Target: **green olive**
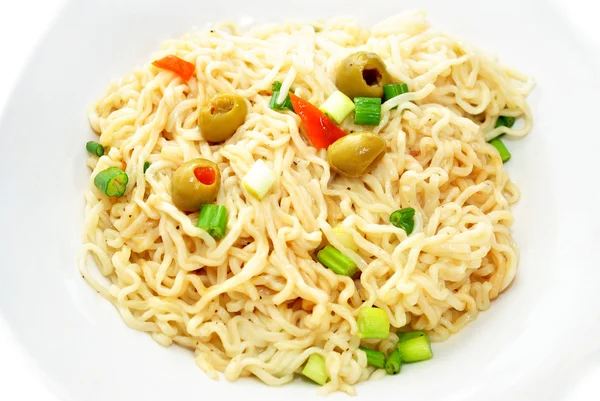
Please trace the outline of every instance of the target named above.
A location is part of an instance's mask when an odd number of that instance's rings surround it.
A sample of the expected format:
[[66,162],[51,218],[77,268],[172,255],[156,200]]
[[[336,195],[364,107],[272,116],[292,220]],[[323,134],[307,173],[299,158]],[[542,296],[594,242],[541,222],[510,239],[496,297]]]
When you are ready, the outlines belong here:
[[376,53],[362,51],[352,54],[342,61],[337,70],[336,75],[336,85],[338,89],[352,99],[356,97],[383,97],[383,86],[390,82],[390,77],[384,62]]
[[347,177],[358,177],[368,172],[383,156],[386,150],[386,142],[380,136],[370,132],[360,132],[347,135],[334,142],[327,150],[328,162],[333,170]]
[[231,137],[244,122],[247,114],[247,106],[245,100],[240,95],[233,93],[224,93],[216,96],[211,99],[208,104],[201,108],[199,118],[199,128],[205,140],[211,142],[221,142],[226,140]]
[[[171,194],[174,205],[181,210],[191,212],[200,210],[201,206],[205,204],[212,203],[215,199],[219,191],[221,182],[219,169],[217,165],[211,161],[200,158],[187,161],[178,168],[173,175],[171,183]],[[214,170],[214,175],[210,170]]]

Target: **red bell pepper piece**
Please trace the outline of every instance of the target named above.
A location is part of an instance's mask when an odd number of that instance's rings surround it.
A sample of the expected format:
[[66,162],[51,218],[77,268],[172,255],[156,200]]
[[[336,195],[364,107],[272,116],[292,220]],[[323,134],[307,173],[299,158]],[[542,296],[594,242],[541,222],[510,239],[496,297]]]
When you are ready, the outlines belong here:
[[302,120],[306,134],[314,147],[318,149],[326,148],[340,138],[346,135],[344,131],[337,126],[334,122],[316,107],[309,102],[302,99],[290,92],[290,97],[294,111]]
[[159,60],[154,61],[152,64],[156,67],[171,71],[179,75],[183,80],[188,81],[192,77],[195,71],[195,67],[194,64],[188,62],[178,57],[173,55],[169,55]]
[[194,171],[195,176],[198,181],[205,185],[211,185],[215,182],[216,178],[216,174],[213,168],[209,167],[197,167]]

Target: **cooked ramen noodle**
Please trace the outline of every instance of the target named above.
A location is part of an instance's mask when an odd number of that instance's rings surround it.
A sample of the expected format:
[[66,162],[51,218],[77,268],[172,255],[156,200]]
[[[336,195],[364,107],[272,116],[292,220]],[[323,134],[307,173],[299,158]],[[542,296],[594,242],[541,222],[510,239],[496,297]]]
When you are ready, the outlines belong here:
[[[148,333],[162,346],[177,344],[194,351],[196,364],[213,379],[254,376],[270,386],[287,383],[302,372],[323,386],[321,392],[341,391],[353,394],[355,383],[392,372],[402,333],[420,331],[419,337],[441,342],[466,326],[514,281],[519,255],[510,232],[513,221],[511,207],[521,195],[503,168],[509,152],[496,136],[521,137],[529,133],[533,119],[526,98],[534,84],[528,77],[499,63],[497,58],[430,27],[422,12],[398,14],[368,29],[348,18],[312,22],[288,22],[242,29],[228,22],[168,42],[141,67],[111,84],[103,97],[90,109],[89,120],[99,139],[88,144],[90,175],[80,270],[90,285],[117,308],[128,327]],[[400,361],[411,362],[408,351],[400,351]]]

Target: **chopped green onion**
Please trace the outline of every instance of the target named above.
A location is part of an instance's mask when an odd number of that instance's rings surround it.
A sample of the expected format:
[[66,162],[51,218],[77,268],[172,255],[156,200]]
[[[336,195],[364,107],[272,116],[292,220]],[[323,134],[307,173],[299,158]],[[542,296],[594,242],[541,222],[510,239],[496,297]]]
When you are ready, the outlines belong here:
[[[409,92],[408,84],[404,83],[395,83],[393,84],[384,85],[383,89],[384,91],[384,101],[386,102],[391,99],[398,96]],[[393,108],[394,110],[397,106]]]
[[358,251],[358,246],[355,242],[351,234],[348,232],[346,230],[342,224],[339,224],[333,228],[334,235],[339,242],[347,248],[354,251]]
[[497,149],[500,155],[503,162],[503,163],[508,161],[511,157],[511,154],[499,137],[494,139],[489,142],[489,143]]
[[496,128],[503,126],[510,128],[514,125],[516,120],[515,117],[505,116],[499,116],[496,122],[495,127]]
[[364,125],[378,125],[381,119],[381,98],[357,97],[354,99],[355,107],[355,116],[354,120],[355,124]]
[[197,227],[206,230],[214,239],[219,239],[224,237],[228,220],[228,212],[226,208],[221,205],[206,204],[202,206],[197,222]]
[[386,339],[389,334],[390,323],[386,312],[381,309],[373,307],[364,307],[359,310],[357,320],[359,335],[362,339],[372,338],[377,339]]
[[150,166],[151,164],[150,162],[146,161],[143,166],[143,173],[145,173]]
[[353,102],[350,98],[340,91],[336,91],[321,105],[320,110],[323,112],[335,122],[339,124],[356,108]]
[[94,179],[95,186],[101,190],[106,195],[112,197],[121,197],[125,192],[128,181],[128,175],[120,169],[116,167],[111,167],[98,173]]
[[401,342],[409,340],[413,338],[426,336],[427,335],[425,332],[421,331],[413,331],[409,332],[398,332],[397,335],[399,339],[399,342]]
[[262,159],[258,159],[243,178],[242,183],[245,189],[253,196],[261,200],[270,190],[276,179],[275,173],[266,165]]
[[350,277],[354,275],[358,268],[354,261],[344,255],[337,249],[329,245],[328,245],[317,253],[317,258],[319,262],[337,274]]
[[386,357],[384,353],[379,351],[373,350],[362,346],[358,348],[365,353],[367,357],[367,361],[368,365],[373,366],[379,368],[386,368]]
[[400,353],[398,349],[395,349],[388,357],[385,364],[385,369],[388,375],[394,375],[399,373],[402,365],[402,361]]
[[86,149],[89,153],[99,157],[104,155],[105,150],[103,146],[99,143],[92,141],[90,141],[86,143]]
[[390,223],[396,227],[403,229],[408,236],[413,232],[414,228],[414,224],[415,208],[406,208],[404,209],[397,210],[390,215]]
[[320,385],[324,385],[328,379],[328,375],[326,367],[325,359],[322,355],[314,353],[310,355],[310,356],[302,371],[302,374],[316,383]]
[[280,105],[277,101],[279,97],[281,88],[282,87],[282,83],[278,81],[275,81],[272,86],[273,94],[270,101],[270,108],[274,110],[283,110],[287,109],[293,111],[293,106],[292,106],[289,94]]
[[421,361],[431,359],[433,355],[428,335],[423,332],[415,332],[413,333],[402,333],[402,336],[399,335],[400,340],[397,346],[397,348],[400,354],[402,361],[408,363]]

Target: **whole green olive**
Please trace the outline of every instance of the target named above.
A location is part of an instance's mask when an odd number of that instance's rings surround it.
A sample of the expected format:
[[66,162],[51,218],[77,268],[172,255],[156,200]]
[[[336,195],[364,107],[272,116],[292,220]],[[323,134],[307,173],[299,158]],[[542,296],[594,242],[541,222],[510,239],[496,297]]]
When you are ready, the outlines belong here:
[[181,210],[190,212],[199,211],[202,205],[213,202],[219,192],[221,181],[220,176],[220,172],[217,165],[211,161],[201,158],[197,158],[188,161],[182,164],[173,174],[171,184],[171,195],[174,205]]
[[362,51],[352,54],[342,61],[337,70],[336,75],[336,85],[338,89],[352,99],[356,97],[383,97],[383,86],[390,82],[390,77],[384,62],[376,53]]
[[379,136],[370,132],[360,132],[347,135],[339,139],[329,146],[327,153],[328,161],[332,169],[342,175],[349,177],[358,177],[368,172],[383,156],[386,150],[386,142]]
[[213,97],[205,106],[201,108],[198,122],[201,133],[205,140],[211,142],[221,142],[226,140],[231,137],[244,122],[247,114],[247,106],[245,100],[240,95],[233,93],[224,93]]

